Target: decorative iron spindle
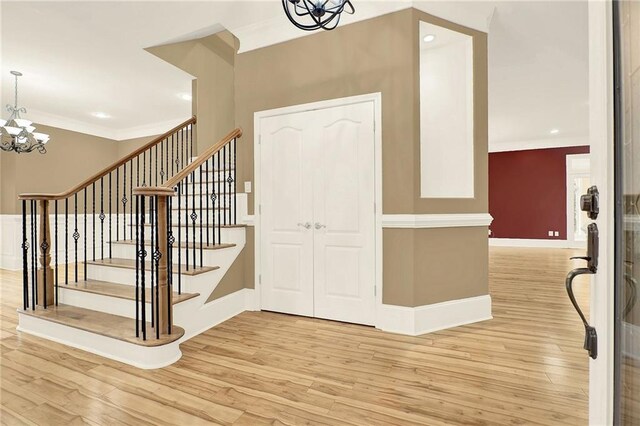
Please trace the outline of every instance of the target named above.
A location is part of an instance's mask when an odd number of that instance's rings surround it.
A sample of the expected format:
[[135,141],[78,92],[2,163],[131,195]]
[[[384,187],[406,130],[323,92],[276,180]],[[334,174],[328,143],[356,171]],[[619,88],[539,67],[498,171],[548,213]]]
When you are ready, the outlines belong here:
[[233,150],[233,197],[234,195],[233,204],[233,224],[237,224],[237,185],[236,176],[237,169],[236,150],[237,138],[234,138],[232,142]]
[[139,290],[140,284],[139,280],[140,266],[140,240],[139,236],[140,228],[140,205],[138,202],[136,209],[135,253],[135,264],[136,268],[135,277],[135,297],[136,311],[135,315],[136,323],[136,337],[139,338],[140,332],[140,304],[139,306],[140,299]]
[[100,221],[100,243],[101,259],[104,260],[104,221],[106,217],[104,213],[104,186],[103,177],[100,180],[100,213],[99,217]]
[[[155,317],[154,300],[153,293],[154,295],[155,272],[155,264],[154,260],[155,254],[155,228],[157,225],[155,221],[156,217],[154,213],[155,208],[154,197],[149,198],[149,210],[150,238],[150,242],[149,246],[151,255],[150,264],[150,279],[151,311],[151,324],[153,328],[155,325]],[[146,244],[146,240],[144,243]]]
[[173,245],[175,241],[173,235],[173,222],[172,211],[173,201],[172,197],[168,197],[167,202],[167,214],[168,228],[167,249],[166,253],[168,258],[167,263],[167,275],[168,283],[167,287],[168,309],[167,315],[168,321],[168,334],[171,334],[172,314],[172,305],[173,283]]
[[[155,294],[155,307],[156,311],[155,315],[156,323],[155,329],[156,333],[156,338],[159,339],[160,337],[160,315],[159,311],[160,307],[159,298],[159,262],[162,255],[159,249],[158,220],[158,197],[154,195],[153,200],[154,205],[155,237],[155,246],[151,246],[154,250],[153,258],[152,259],[152,263],[155,263],[156,276],[155,287],[155,293],[152,290],[152,298]],[[152,299],[152,308],[154,303]]]
[[110,171],[109,176],[109,193],[108,197],[109,203],[109,219],[108,223],[109,239],[109,259],[113,258],[112,257],[112,241],[113,237],[112,232],[112,174]]
[[54,279],[55,291],[55,305],[58,306],[58,286],[59,282],[58,275],[58,255],[59,257],[58,250],[58,200],[54,200],[54,243],[55,275]]
[[[206,192],[203,194],[201,189],[201,203],[203,195],[206,199],[206,241],[207,247],[209,247],[210,240],[209,236],[210,232],[210,218],[211,212],[209,209],[209,158],[205,163],[205,173],[206,179],[205,188]],[[201,240],[201,244],[203,243]],[[202,176],[201,180],[202,181]],[[214,244],[215,246],[215,241]]]
[[182,243],[181,236],[181,227],[182,229],[181,220],[181,208],[182,210],[181,201],[181,196],[182,184],[178,183],[177,187],[178,201],[178,228],[177,226],[178,232],[178,294],[181,294],[181,274],[182,270],[181,253],[181,247]]
[[136,205],[140,212],[140,248],[139,253],[141,268],[140,266],[141,274],[141,315],[143,340],[146,340],[146,299],[145,276],[146,262],[145,233],[145,197],[141,196],[139,201]]
[[199,242],[200,246],[199,248],[200,262],[200,266],[203,267],[203,246],[204,242],[203,237],[203,194],[206,199],[206,194],[203,193],[203,168],[201,165],[199,168],[200,173],[199,192],[199,204],[200,220],[199,227],[200,237]]
[[[131,160],[130,163],[130,182],[129,193],[131,197],[130,208],[129,206],[130,212],[130,223],[133,223],[133,204],[136,199],[133,195],[133,160]],[[133,239],[133,229],[131,229],[130,232],[130,239]],[[125,234],[125,240],[126,238],[126,232]]]
[[192,188],[192,212],[190,217],[192,221],[193,251],[193,269],[196,270],[196,222],[197,218],[196,207],[195,181],[195,172],[192,172],[191,176]]
[[85,281],[87,278],[87,190],[85,186],[83,193],[84,191],[84,234],[84,267],[83,272],[84,274],[83,277]]
[[75,277],[75,282],[78,283],[78,240],[80,236],[78,229],[78,196],[76,192],[74,195],[74,232],[73,236],[74,240],[74,247],[75,261],[74,265]]
[[69,235],[68,230],[68,198],[65,198],[65,285],[68,285],[68,239]]
[[[48,236],[47,221],[48,217],[44,216],[41,218],[42,224],[42,243],[40,244],[41,254],[43,260],[42,264],[43,292],[43,308],[47,309],[48,306],[47,301],[47,280],[48,270],[47,272],[48,263],[46,259],[47,251],[49,247]],[[48,214],[48,210],[46,208],[42,208],[42,211],[46,214]]]
[[[233,200],[232,198],[233,194],[232,186],[234,182],[234,180],[231,174],[232,173],[231,164],[232,160],[231,158],[232,154],[231,150],[231,146],[229,144],[229,159],[228,172],[226,181],[228,184],[228,194],[229,198],[228,205],[229,224],[234,224],[232,218]],[[225,149],[226,151],[226,146]]]
[[23,310],[25,310],[29,307],[28,298],[28,252],[29,246],[27,238],[26,220],[27,211],[27,207],[26,200],[22,200],[22,246],[21,246],[23,254]]
[[[96,259],[96,247],[95,240],[96,242],[95,233],[95,181],[92,185],[92,255],[94,263]],[[85,276],[85,281],[86,279],[86,274]]]
[[37,243],[36,230],[37,226],[36,217],[36,201],[32,199],[31,204],[31,233],[32,261],[32,310],[36,310],[37,300]]

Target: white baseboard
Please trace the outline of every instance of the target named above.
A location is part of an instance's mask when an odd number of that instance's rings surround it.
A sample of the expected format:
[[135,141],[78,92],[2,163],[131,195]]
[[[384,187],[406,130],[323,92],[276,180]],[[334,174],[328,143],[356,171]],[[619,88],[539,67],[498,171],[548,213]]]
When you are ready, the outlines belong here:
[[489,238],[489,246],[502,247],[513,247],[536,248],[586,248],[586,242],[577,242],[565,240],[539,239],[528,239],[506,238]]
[[492,319],[491,308],[491,295],[473,297],[449,301],[416,307],[406,307],[383,304],[378,316],[376,327],[384,331],[415,336],[436,331],[473,323]]
[[478,227],[483,227],[488,226],[492,223],[493,219],[491,215],[487,213],[472,213],[468,214],[382,214],[382,224],[383,228],[405,228],[409,229],[432,228]]

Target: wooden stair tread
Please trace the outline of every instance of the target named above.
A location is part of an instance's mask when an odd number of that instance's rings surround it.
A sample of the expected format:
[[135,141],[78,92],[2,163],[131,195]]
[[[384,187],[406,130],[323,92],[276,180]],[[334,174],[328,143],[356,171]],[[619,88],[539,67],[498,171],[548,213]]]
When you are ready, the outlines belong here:
[[[225,228],[245,228],[248,226],[245,224],[234,224],[222,225],[214,224],[216,225],[210,224],[208,227],[205,223],[204,225],[203,223],[202,228],[213,228],[219,226],[224,229]],[[181,223],[180,227],[183,227],[188,226],[190,229],[194,226],[191,224],[186,225]],[[174,220],[172,227],[178,227],[177,223],[175,222],[178,222]],[[150,227],[151,225],[152,224],[145,223],[144,227]],[[195,226],[198,230],[200,226],[200,224],[199,223]],[[133,225],[129,224],[128,226],[133,227],[137,226],[134,223]]]
[[[86,263],[91,265],[106,266],[129,269],[136,269],[136,259],[110,258],[112,259],[107,259],[91,261],[87,261]],[[208,266],[192,268],[191,266],[187,272],[185,265],[181,267],[181,274],[186,275],[193,276],[219,269],[219,266]],[[150,261],[145,261],[145,270],[151,270],[151,266]],[[173,263],[173,272],[177,273],[178,269],[178,265]]]
[[[233,243],[223,243],[221,244],[217,244],[213,245],[213,244],[207,246],[206,244],[202,245],[203,250],[217,250],[229,248],[237,246]],[[119,241],[112,241],[112,243],[117,244],[136,245],[136,240],[121,240]],[[191,241],[188,245],[188,248],[194,248],[194,244]],[[200,249],[202,244],[195,244],[195,249]],[[176,249],[178,248],[178,240],[174,244],[173,248]],[[144,245],[150,246],[150,240],[146,240]],[[185,248],[184,242],[180,246],[180,248]]]
[[[61,287],[66,289],[108,296],[130,300],[135,300],[135,286],[95,280],[85,280],[87,281],[72,282],[68,284],[60,284]],[[198,293],[185,293],[179,294],[173,291],[172,301],[174,305],[198,296]],[[145,293],[146,300],[151,301],[151,289],[147,286]]]
[[160,339],[156,339],[151,323],[147,323],[147,340],[145,341],[135,336],[135,320],[106,313],[73,306],[60,304],[59,306],[50,306],[46,309],[39,307],[34,310],[29,309],[25,310],[19,309],[18,312],[27,315],[93,333],[142,346],[152,347],[160,346],[177,341],[184,335],[184,329],[178,326],[173,326],[171,335],[160,335]]

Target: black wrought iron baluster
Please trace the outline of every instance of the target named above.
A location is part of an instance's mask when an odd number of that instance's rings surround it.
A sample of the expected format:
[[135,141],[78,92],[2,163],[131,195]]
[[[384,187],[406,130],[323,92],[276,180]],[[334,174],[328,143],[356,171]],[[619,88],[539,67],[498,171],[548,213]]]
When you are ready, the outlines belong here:
[[83,273],[84,273],[83,277],[86,282],[87,276],[87,188],[85,187],[83,193],[84,191],[84,266]]
[[139,338],[140,332],[140,296],[139,292],[140,284],[139,280],[140,272],[140,255],[141,251],[139,234],[140,230],[140,203],[138,203],[136,207],[136,211],[135,252],[135,262],[136,266],[135,279],[135,302],[136,306],[135,319],[136,324],[135,328],[136,332],[136,337]]
[[74,262],[75,276],[75,282],[78,283],[78,240],[80,236],[78,229],[78,216],[77,218],[78,212],[78,196],[77,191],[74,195],[74,235],[73,233],[74,242],[75,264]]
[[48,306],[47,301],[47,272],[46,268],[48,267],[46,259],[46,255],[47,251],[50,246],[48,239],[47,218],[41,218],[42,224],[42,242],[40,245],[42,256],[44,260],[42,269],[43,273],[42,275],[43,281],[43,308],[47,309]]
[[171,335],[172,311],[173,265],[173,246],[174,242],[173,231],[173,224],[172,209],[173,201],[171,197],[167,197],[167,211],[166,215],[168,223],[167,230],[168,228],[167,249],[166,251],[167,255],[167,297],[168,303],[167,308],[168,328],[167,332]]
[[155,235],[155,228],[157,225],[155,221],[156,216],[154,212],[155,208],[155,197],[151,197],[149,200],[149,209],[150,239],[150,244],[149,244],[151,256],[150,261],[150,275],[151,315],[151,324],[153,328],[155,325],[155,317],[154,300],[153,293],[154,295],[155,273],[155,243],[154,239]]
[[218,203],[217,208],[218,224],[217,222],[218,236],[218,242],[222,244],[221,235],[221,230],[222,220],[221,213],[223,206],[224,198],[221,193],[220,182],[220,160],[221,154],[219,150],[216,154],[217,164],[217,170],[215,174],[214,173],[215,184],[217,188],[217,197]]
[[165,163],[164,156],[164,146],[166,139],[163,139],[160,143],[160,173],[159,171],[160,183],[163,184],[164,182],[164,167]]
[[140,196],[137,205],[141,212],[140,215],[141,219],[140,230],[140,247],[141,269],[141,303],[142,325],[142,330],[143,340],[146,340],[146,294],[145,277],[146,263],[145,232],[145,196]]
[[[181,161],[181,168],[184,168],[185,164],[185,156],[189,156],[185,153],[185,140],[184,142],[185,137],[184,128],[180,130],[180,141]],[[188,158],[187,160],[187,164],[189,162]]]
[[221,172],[222,172],[223,201],[224,199],[223,221],[224,225],[227,225],[227,218],[228,200],[227,187],[225,183],[226,179],[225,174],[226,176],[226,169],[228,168],[227,157],[227,145],[222,147],[223,165]]
[[[202,202],[202,196],[204,195],[206,202],[206,243],[208,248],[210,241],[209,235],[210,233],[210,216],[211,212],[209,202],[209,159],[207,159],[204,165],[205,169],[205,175],[206,179],[205,186],[206,193],[202,195],[202,189],[201,192],[201,204]],[[202,169],[201,171],[201,184],[202,182]]]
[[233,192],[233,224],[237,224],[237,178],[237,161],[236,156],[237,150],[236,152],[237,146],[237,138],[233,138],[233,185],[234,183]]
[[[95,263],[96,258],[95,229],[95,181],[92,185],[92,254],[93,260]],[[86,274],[85,276],[85,281],[86,279]]]
[[101,244],[100,247],[101,255],[101,259],[104,260],[104,221],[106,217],[104,213],[104,180],[101,176],[100,183],[100,213],[99,217],[100,221],[100,230],[101,234],[100,239]]
[[233,197],[232,193],[234,180],[231,173],[232,173],[231,165],[232,161],[232,148],[230,144],[225,145],[225,151],[227,145],[229,149],[229,162],[227,176],[226,181],[228,184],[228,194],[229,198],[228,205],[228,212],[229,218],[228,223],[233,225],[232,216],[232,209],[234,209],[233,202]]
[[[159,239],[158,230],[159,226],[158,221],[158,196],[153,196],[154,207],[155,221],[155,240],[154,253],[153,260],[155,264],[156,275],[155,288],[155,293],[152,290],[152,298],[155,294],[155,305],[156,312],[155,314],[156,324],[155,328],[156,332],[156,338],[159,339],[160,337],[160,326],[159,303],[159,261],[161,257],[161,253],[159,250]],[[152,305],[153,307],[153,300]]]
[[[211,161],[211,174],[207,174],[208,178],[208,182],[211,183],[211,187],[212,189],[210,197],[211,201],[211,209],[210,213],[212,222],[212,237],[214,247],[216,242],[216,204],[217,198],[215,180],[215,172],[214,174],[215,166],[214,160],[216,158],[212,157],[207,161],[207,165]],[[220,244],[220,240],[218,238],[218,244]]]
[[123,166],[123,196],[121,201],[123,205],[123,239],[126,240],[126,234],[127,236],[126,229],[126,221],[127,217],[126,210],[126,206],[128,202],[127,195],[127,165],[126,162]]
[[[130,163],[130,182],[129,193],[131,197],[130,210],[130,223],[133,223],[133,203],[138,201],[137,200],[133,195],[133,160],[131,160]],[[133,239],[133,229],[131,229],[130,234],[130,238]],[[125,240],[126,238],[126,232],[125,234]]]
[[112,201],[112,172],[110,172],[109,175],[109,191],[108,195],[109,209],[109,219],[108,223],[109,241],[109,259],[113,258],[112,257]]
[[181,273],[182,269],[181,258],[181,247],[182,243],[181,236],[181,208],[182,210],[181,202],[181,198],[182,184],[178,183],[177,187],[178,201],[178,228],[177,226],[178,232],[178,251],[177,249],[178,255],[178,294],[181,294]]
[[29,307],[28,282],[29,279],[28,274],[28,249],[29,247],[27,235],[26,224],[27,207],[26,200],[22,200],[22,246],[21,246],[23,254],[22,265],[23,263],[23,310],[25,310]]
[[171,137],[171,176],[175,175],[174,174],[174,162],[175,158],[174,151],[174,134],[172,134]]
[[55,274],[54,280],[55,290],[55,305],[58,306],[58,283],[59,285],[58,270],[59,257],[58,250],[58,200],[54,200],[54,238]]
[[32,310],[35,310],[37,303],[37,243],[36,230],[37,226],[36,215],[36,201],[32,199],[31,204],[31,236],[32,258],[32,267],[31,265],[32,273]]
[[120,185],[119,172],[119,166],[116,170],[116,203],[115,201],[116,209],[116,241],[119,241],[119,206],[120,202],[119,189]]
[[[158,186],[158,145],[156,145],[154,146],[155,156],[155,163],[154,161],[155,169],[155,186]],[[150,164],[150,185],[151,183],[151,166]]]
[[199,168],[200,173],[199,192],[199,203],[200,219],[199,223],[200,239],[199,243],[200,245],[199,249],[200,253],[200,265],[202,269],[203,263],[203,246],[204,242],[203,237],[203,195],[205,199],[207,195],[203,193],[203,181],[202,183],[203,175],[203,167],[202,164]]
[[184,194],[185,204],[184,208],[185,212],[185,271],[189,271],[189,212],[188,214],[189,206],[189,185],[188,181],[184,181],[184,187],[185,192]]
[[67,286],[68,282],[68,235],[69,237],[68,228],[68,198],[65,198],[65,283]]
[[195,182],[195,171],[191,173],[192,191],[192,211],[191,215],[193,236],[193,269],[196,270],[196,222],[197,218],[196,207]]
[[[141,186],[140,183],[140,157],[139,154],[136,158],[136,185],[137,187]],[[142,186],[145,186],[144,181],[144,171],[143,173],[143,182]],[[142,153],[146,158],[146,151]],[[143,162],[143,166],[144,168],[144,164]]]

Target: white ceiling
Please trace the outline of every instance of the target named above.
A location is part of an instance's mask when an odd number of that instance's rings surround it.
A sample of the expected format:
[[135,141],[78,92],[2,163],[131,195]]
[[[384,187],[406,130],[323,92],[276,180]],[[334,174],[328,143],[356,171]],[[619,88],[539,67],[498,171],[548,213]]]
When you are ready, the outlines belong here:
[[[28,108],[27,118],[37,122],[117,139],[123,139],[162,132],[191,114],[190,103],[177,95],[190,92],[192,77],[146,52],[143,48],[210,35],[226,27],[240,39],[241,52],[305,35],[287,22],[279,0],[245,1],[223,1],[169,2],[165,1],[71,2],[0,2],[1,104],[13,103],[13,83],[9,71],[15,69],[25,73],[20,80],[20,104]],[[468,2],[392,0],[376,1],[354,0],[356,16],[346,16],[341,25],[413,6],[438,16],[484,31],[490,30],[490,141],[505,146],[522,141],[543,139],[555,143],[561,138],[585,137],[587,127],[587,67],[586,3],[497,2],[493,1]],[[93,112],[106,112],[112,118],[102,119],[91,116]],[[548,132],[550,128],[559,128],[561,133],[552,138]]]

